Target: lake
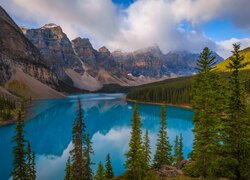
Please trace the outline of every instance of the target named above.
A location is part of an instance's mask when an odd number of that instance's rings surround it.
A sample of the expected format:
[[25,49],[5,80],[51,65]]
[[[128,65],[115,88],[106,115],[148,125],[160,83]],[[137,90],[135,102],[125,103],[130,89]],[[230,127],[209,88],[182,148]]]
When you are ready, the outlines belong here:
[[[36,153],[36,161],[37,179],[46,180],[63,179],[66,162],[68,158],[70,150],[72,146],[71,139],[72,125],[76,116],[77,102],[77,96],[70,96],[63,99],[55,99],[34,101],[34,106],[29,109],[29,118],[25,123],[25,138],[30,141],[32,150]],[[100,160],[104,163],[107,153],[110,153],[113,167],[116,176],[124,172],[124,165],[125,158],[124,154],[127,152],[131,129],[130,126],[134,103],[126,102],[124,94],[85,94],[78,96],[81,98],[84,111],[84,120],[87,127],[86,130],[91,136],[92,145],[94,150],[94,154],[91,159],[94,162],[93,169],[95,171]],[[184,147],[184,156],[187,157],[187,154],[192,150],[193,134],[192,130],[193,126],[192,121],[193,112],[187,109],[171,106],[166,106],[167,114],[167,131],[170,141],[173,146],[175,137],[182,132]],[[0,180],[9,179],[12,168],[12,163],[13,159],[12,150],[13,144],[11,140],[15,132],[15,125],[9,125],[0,127]],[[156,105],[139,104],[139,110],[142,123],[143,134],[148,128],[152,151],[152,155],[155,151],[155,147],[160,118],[160,106]]]

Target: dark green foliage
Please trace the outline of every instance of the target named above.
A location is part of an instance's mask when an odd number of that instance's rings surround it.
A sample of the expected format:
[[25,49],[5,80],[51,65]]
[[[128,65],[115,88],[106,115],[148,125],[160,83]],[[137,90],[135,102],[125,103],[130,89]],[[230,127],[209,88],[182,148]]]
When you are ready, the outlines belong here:
[[0,119],[3,118],[1,119],[7,120],[13,117],[12,111],[15,109],[15,102],[4,96],[0,96]]
[[138,105],[136,104],[135,103],[134,110],[132,120],[132,127],[131,136],[129,144],[129,150],[126,154],[126,161],[125,165],[126,169],[125,175],[126,173],[126,179],[133,180],[141,180],[144,178],[146,171],[145,172],[146,166],[144,161],[143,150],[141,126],[141,122],[138,109]]
[[228,107],[226,112],[227,116],[224,122],[224,130],[223,143],[224,141],[223,149],[224,159],[223,163],[224,167],[224,175],[231,179],[235,179],[239,180],[244,179],[250,179],[250,174],[249,170],[250,166],[249,164],[250,160],[249,156],[250,144],[250,127],[249,116],[247,116],[246,107],[246,98],[245,93],[242,82],[240,81],[239,72],[240,69],[246,66],[246,63],[242,63],[245,57],[239,54],[240,45],[234,44],[233,46],[234,50],[232,51],[233,55],[230,59],[230,62],[227,69],[230,69],[231,73],[229,84],[229,94]]
[[111,162],[110,154],[108,153],[106,158],[105,171],[105,178],[108,179],[112,179],[114,176],[113,170]]
[[105,175],[104,168],[101,162],[99,162],[97,171],[96,172],[96,176],[95,174],[94,180],[105,180]]
[[215,165],[215,161],[220,158],[218,151],[221,144],[219,142],[221,141],[220,136],[219,130],[221,130],[221,121],[225,103],[222,83],[218,75],[211,71],[215,62],[215,58],[212,53],[208,48],[204,48],[203,52],[201,53],[200,58],[197,62],[197,69],[199,73],[195,78],[193,85],[193,99],[192,104],[194,112],[195,112],[193,120],[194,124],[194,134],[195,136],[193,146],[193,151],[191,157],[193,162],[190,166],[191,169],[196,170],[190,175],[197,176],[215,178],[217,170]]
[[83,171],[83,179],[86,180],[92,180],[93,178],[93,173],[91,167],[91,166],[93,163],[91,161],[91,156],[94,152],[92,148],[92,143],[90,137],[89,133],[88,135],[87,133],[86,140],[86,147],[84,148],[83,155],[83,168],[84,166]]
[[191,99],[191,77],[181,77],[183,78],[178,78],[170,79],[165,81],[154,83],[148,85],[144,85],[134,88],[127,93],[127,98],[140,101],[147,102],[155,102],[160,103],[164,102],[168,104],[186,104],[190,103]]
[[22,119],[22,116],[21,111],[19,111],[17,123],[16,121],[16,133],[14,137],[13,136],[13,141],[15,144],[15,146],[13,148],[13,153],[14,157],[13,164],[12,176],[14,180],[26,180],[27,178],[27,169],[26,158],[26,154],[25,145],[26,141],[24,138],[23,131],[24,133],[24,123]]
[[72,180],[72,170],[70,156],[69,157],[66,164],[65,175],[64,180]]
[[179,146],[178,151],[177,162],[179,162],[183,160],[184,159],[183,154],[183,141],[182,132],[180,135]]
[[30,178],[31,180],[35,180],[36,179],[36,175],[35,162],[35,154],[36,153],[32,152],[32,161],[30,174]]
[[170,146],[169,139],[167,133],[166,113],[166,107],[164,106],[161,107],[160,124],[160,129],[158,133],[158,136],[156,148],[156,152],[154,156],[153,165],[156,168],[160,168],[164,165],[171,165],[172,163],[171,144]]
[[176,137],[174,147],[174,159],[175,163],[177,163],[183,160],[184,159],[183,154],[183,138],[181,133],[180,136],[180,140],[177,134]]
[[35,180],[36,178],[35,162],[35,153],[31,151],[31,146],[29,142],[28,143],[27,149],[26,164],[27,162],[26,166],[27,164],[26,170],[27,176],[29,180]]
[[143,146],[144,156],[145,160],[144,160],[146,164],[146,169],[149,169],[151,162],[151,152],[150,141],[148,131],[148,130],[147,128],[143,139]]
[[177,134],[175,139],[174,146],[174,158],[173,158],[175,162],[178,162],[178,158],[179,148],[179,138]]
[[83,120],[83,112],[81,104],[81,101],[78,97],[78,107],[77,116],[74,122],[73,127],[72,134],[72,138],[73,148],[70,153],[71,153],[72,159],[72,178],[75,180],[80,179],[82,180],[83,178],[83,144],[84,138],[85,126]]

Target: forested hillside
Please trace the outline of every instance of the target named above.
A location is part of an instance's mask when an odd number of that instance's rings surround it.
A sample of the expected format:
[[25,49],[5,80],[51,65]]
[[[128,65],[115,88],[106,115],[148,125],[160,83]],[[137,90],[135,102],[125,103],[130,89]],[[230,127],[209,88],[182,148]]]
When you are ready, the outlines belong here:
[[[246,58],[243,61],[243,63],[248,63],[248,65],[241,70],[250,70],[250,47],[249,47],[245,49],[244,48],[241,52],[240,50],[240,54],[244,56]],[[219,71],[226,72],[230,71],[226,68],[228,66],[229,62],[229,58],[225,60],[216,65],[216,69]]]
[[191,86],[193,77],[183,77],[179,78],[169,79],[167,80],[155,83],[145,85],[133,88],[129,92],[127,96],[128,99],[141,101],[148,102],[162,103],[173,104],[189,104],[191,100]]
[[[131,100],[135,100],[139,101],[156,103],[160,103],[164,102],[168,104],[190,104],[191,100],[191,88],[192,82],[195,76],[191,76],[189,77],[183,77],[171,79],[166,80],[155,83],[139,86],[131,89],[128,93],[127,98]],[[249,64],[240,72],[241,81],[245,84],[246,91],[250,94],[250,63],[249,65],[250,59],[250,48],[247,48],[239,52],[242,55],[246,58],[242,61]],[[226,67],[229,62],[229,58],[216,66],[213,72],[217,71],[220,75],[226,79],[229,77],[229,72]],[[227,81],[224,81],[220,83],[227,83]]]

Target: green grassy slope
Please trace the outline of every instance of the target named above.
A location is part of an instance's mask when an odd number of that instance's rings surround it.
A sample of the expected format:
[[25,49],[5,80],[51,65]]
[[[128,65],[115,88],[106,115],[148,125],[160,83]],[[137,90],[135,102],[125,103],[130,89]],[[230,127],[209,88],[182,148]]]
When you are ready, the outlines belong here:
[[[191,87],[194,76],[190,76],[192,77],[183,77],[171,79],[166,80],[154,83],[144,85],[136,87],[130,89],[128,93],[127,98],[140,101],[158,103],[165,102],[171,104],[189,104],[191,99]],[[245,83],[246,90],[250,93],[250,65],[249,63],[241,72],[241,78]],[[222,77],[227,78],[229,77],[229,72],[225,66],[229,63],[229,59],[227,59],[217,65],[216,64],[216,69],[220,74],[221,72]],[[248,62],[250,63],[250,48],[247,48],[243,50],[242,49],[241,54],[245,56],[244,62]]]
[[[245,58],[243,62],[247,63],[248,61],[248,65],[244,68],[241,70],[250,70],[250,47],[249,47],[245,49],[240,52],[240,54],[244,56]],[[229,58],[225,60],[216,65],[216,70],[223,72],[226,72],[230,71],[225,67],[227,66],[229,62]]]

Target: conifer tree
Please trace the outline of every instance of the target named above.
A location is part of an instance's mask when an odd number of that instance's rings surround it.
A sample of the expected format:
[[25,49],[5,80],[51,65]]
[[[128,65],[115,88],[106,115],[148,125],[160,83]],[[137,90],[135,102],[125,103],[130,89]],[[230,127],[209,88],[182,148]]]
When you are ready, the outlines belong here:
[[105,180],[105,175],[104,168],[101,162],[99,162],[97,171],[96,172],[96,176],[95,174],[94,180]]
[[244,60],[244,56],[240,55],[239,51],[240,49],[240,45],[234,44],[233,45],[234,50],[232,51],[233,55],[230,59],[229,65],[227,67],[231,72],[229,84],[229,97],[227,113],[227,117],[224,123],[224,140],[223,153],[226,158],[223,164],[226,168],[224,171],[226,176],[231,179],[243,180],[244,179],[250,179],[249,165],[250,159],[249,155],[250,151],[250,126],[249,117],[247,117],[246,106],[246,98],[244,89],[240,81],[239,70],[245,67],[248,64],[241,62]]
[[178,161],[179,147],[179,138],[177,134],[175,139],[174,146],[174,160],[176,164]]
[[180,137],[179,142],[178,151],[177,162],[179,162],[183,160],[184,159],[183,154],[183,140],[182,133],[180,133]]
[[143,141],[143,148],[145,159],[146,160],[144,160],[146,164],[146,168],[149,169],[151,161],[151,150],[149,137],[148,130],[147,128],[146,130]]
[[28,176],[30,180],[31,178],[31,176],[32,172],[31,174],[32,170],[32,155],[30,143],[28,142],[27,150],[26,161],[27,165],[26,163],[26,168],[27,178]]
[[114,176],[112,165],[110,155],[108,152],[106,159],[105,170],[105,178],[108,179],[112,179]]
[[193,146],[193,151],[191,156],[192,162],[189,167],[191,167],[193,176],[197,176],[215,178],[217,170],[213,164],[219,157],[218,150],[221,145],[219,142],[221,141],[220,132],[220,126],[222,117],[222,113],[224,110],[224,98],[223,87],[219,75],[212,71],[213,67],[215,64],[215,56],[213,56],[211,51],[206,46],[201,53],[197,62],[197,69],[199,74],[196,76],[193,85],[193,97],[192,106],[195,114],[193,118],[194,126],[194,134],[195,136]]
[[142,134],[141,129],[141,123],[137,104],[135,104],[134,109],[132,120],[132,127],[131,136],[129,144],[129,150],[126,154],[126,161],[125,165],[126,169],[126,179],[135,180],[142,180],[144,177],[146,168],[144,160],[142,143],[142,139],[141,134]]
[[35,154],[36,153],[32,152],[32,160],[31,167],[30,178],[31,180],[35,180],[36,179],[36,175],[35,162]]
[[72,159],[72,178],[75,180],[82,180],[83,178],[83,147],[84,139],[85,125],[83,121],[83,112],[80,98],[78,98],[78,103],[77,116],[74,122],[73,127],[72,134],[72,138],[73,148],[70,153],[71,153]]
[[14,157],[13,164],[12,176],[14,180],[26,180],[27,178],[27,169],[26,158],[26,154],[25,145],[26,141],[24,138],[23,131],[24,133],[24,123],[22,117],[21,111],[19,111],[18,115],[18,119],[16,123],[16,130],[15,128],[16,133],[14,137],[13,136],[13,141],[15,144],[15,146],[13,148],[13,153]]
[[84,164],[83,173],[83,179],[86,180],[92,180],[93,178],[93,173],[91,167],[91,166],[93,163],[91,161],[91,156],[94,152],[92,148],[92,143],[90,137],[90,136],[88,133],[86,136],[86,147],[84,148],[83,155],[84,162],[83,166]]
[[171,144],[170,146],[169,139],[167,133],[166,117],[166,113],[165,106],[163,106],[161,107],[160,124],[160,129],[158,133],[158,136],[156,148],[156,152],[154,156],[153,165],[156,168],[160,168],[164,165],[171,165],[172,163]]
[[72,180],[72,173],[71,164],[70,155],[69,157],[66,164],[65,175],[64,180]]

